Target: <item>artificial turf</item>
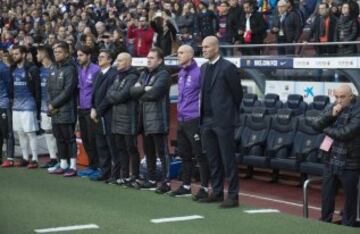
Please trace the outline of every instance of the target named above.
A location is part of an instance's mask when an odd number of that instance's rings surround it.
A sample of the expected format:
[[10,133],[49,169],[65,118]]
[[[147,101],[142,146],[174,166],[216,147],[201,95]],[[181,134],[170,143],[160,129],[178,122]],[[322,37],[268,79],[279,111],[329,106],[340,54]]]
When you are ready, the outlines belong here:
[[[359,229],[345,227],[337,225],[324,223],[279,213],[263,214],[247,214],[242,211],[246,209],[252,209],[241,204],[239,208],[225,210],[218,208],[218,204],[201,204],[194,202],[189,198],[173,198],[166,195],[159,195],[151,191],[139,191],[114,185],[107,185],[101,182],[93,182],[83,178],[65,178],[61,176],[48,175],[45,170],[12,169],[0,169],[0,234],[35,233],[33,229],[38,229],[76,225],[91,224],[97,224],[100,229],[65,232],[63,233],[122,233],[126,234],[141,233],[184,233],[188,234],[193,233],[220,233],[279,234],[297,233],[302,234],[314,233],[319,234],[342,234],[353,233],[359,234]],[[150,223],[150,219],[188,215],[200,215],[206,218],[190,221],[157,224]]]

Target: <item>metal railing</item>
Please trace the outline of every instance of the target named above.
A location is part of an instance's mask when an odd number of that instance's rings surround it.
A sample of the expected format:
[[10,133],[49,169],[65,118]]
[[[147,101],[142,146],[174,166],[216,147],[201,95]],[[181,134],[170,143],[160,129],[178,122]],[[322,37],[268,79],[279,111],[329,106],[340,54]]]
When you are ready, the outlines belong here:
[[224,45],[220,45],[220,48],[248,48],[271,47],[285,47],[304,46],[318,46],[337,45],[354,45],[360,44],[360,41],[350,41],[346,42],[307,42],[287,43],[283,43],[255,44],[244,44]]
[[322,178],[320,177],[313,177],[315,178],[310,178],[305,181],[303,185],[303,216],[304,218],[308,218],[309,216],[309,212],[308,195],[308,191],[309,187],[312,182],[318,182],[322,181]]

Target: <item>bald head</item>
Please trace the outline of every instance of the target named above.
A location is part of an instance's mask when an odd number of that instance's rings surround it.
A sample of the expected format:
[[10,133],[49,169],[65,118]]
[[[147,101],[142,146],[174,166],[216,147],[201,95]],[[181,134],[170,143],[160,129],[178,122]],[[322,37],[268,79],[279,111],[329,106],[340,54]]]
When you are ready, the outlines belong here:
[[215,59],[219,56],[219,43],[218,39],[214,36],[209,36],[205,38],[202,43],[202,50],[204,58],[208,59],[211,61]]
[[183,45],[181,46],[180,46],[177,52],[177,54],[178,60],[180,65],[185,66],[185,67],[190,65],[194,56],[194,51],[192,47],[188,45]]
[[131,66],[132,62],[132,56],[128,53],[122,52],[124,53],[121,53],[117,56],[116,63],[117,70],[122,71],[126,70],[127,69]]
[[339,104],[344,107],[349,105],[350,104],[353,97],[353,94],[352,89],[349,85],[345,84],[342,84],[334,89],[334,93],[337,105],[338,104]]

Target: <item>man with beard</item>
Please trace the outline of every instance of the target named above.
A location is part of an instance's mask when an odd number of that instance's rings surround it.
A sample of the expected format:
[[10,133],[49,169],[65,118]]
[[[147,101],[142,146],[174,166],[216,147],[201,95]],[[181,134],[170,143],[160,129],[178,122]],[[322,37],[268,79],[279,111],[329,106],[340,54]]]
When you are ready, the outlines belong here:
[[[15,46],[12,51],[12,56],[14,64],[11,68],[12,79],[10,83],[10,98],[13,99],[13,131],[18,133],[22,155],[22,159],[15,165],[21,167],[27,166],[29,169],[38,167],[38,163],[37,140],[36,133],[39,129],[38,123],[39,117],[41,99],[40,90],[40,84],[39,69],[33,64],[26,61],[27,52],[25,47],[19,46]],[[30,142],[30,146],[32,155],[32,159],[29,163],[29,151],[28,146]]]

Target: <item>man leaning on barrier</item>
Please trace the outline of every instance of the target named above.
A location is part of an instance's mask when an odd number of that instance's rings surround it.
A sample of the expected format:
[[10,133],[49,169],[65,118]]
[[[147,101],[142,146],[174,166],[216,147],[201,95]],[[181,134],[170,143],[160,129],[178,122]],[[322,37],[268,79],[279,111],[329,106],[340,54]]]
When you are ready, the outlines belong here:
[[325,167],[323,176],[322,195],[322,203],[321,220],[327,222],[331,222],[334,211],[336,193],[338,188],[338,182],[340,182],[343,188],[345,197],[345,201],[341,224],[349,226],[354,226],[356,221],[356,203],[358,191],[357,187],[359,178],[360,164],[360,98],[353,94],[349,85],[341,85],[334,90],[336,101],[321,117],[314,121],[314,128],[321,130],[326,136],[320,148],[327,154]]

